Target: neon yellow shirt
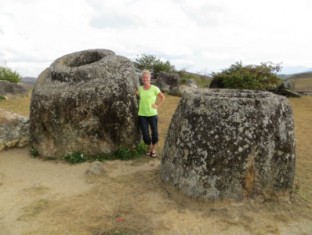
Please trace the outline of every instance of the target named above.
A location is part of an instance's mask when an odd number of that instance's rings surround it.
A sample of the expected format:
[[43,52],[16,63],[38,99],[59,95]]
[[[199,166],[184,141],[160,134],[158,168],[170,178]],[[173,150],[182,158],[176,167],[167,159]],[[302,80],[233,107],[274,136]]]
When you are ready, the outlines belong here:
[[139,109],[138,115],[141,116],[153,116],[158,115],[157,109],[153,108],[151,104],[155,104],[157,97],[157,96],[160,92],[160,90],[157,86],[151,85],[151,86],[148,90],[144,90],[143,86],[140,86],[138,90],[139,96],[140,96]]

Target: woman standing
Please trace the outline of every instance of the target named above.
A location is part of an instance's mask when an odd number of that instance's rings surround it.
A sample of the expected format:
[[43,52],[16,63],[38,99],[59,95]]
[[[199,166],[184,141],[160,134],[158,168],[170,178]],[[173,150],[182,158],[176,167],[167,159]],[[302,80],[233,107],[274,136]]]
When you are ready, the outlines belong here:
[[[150,82],[151,78],[151,74],[149,70],[144,70],[142,74],[142,81],[143,85],[138,88],[137,95],[140,97],[138,114],[139,124],[142,134],[144,143],[148,146],[148,150],[147,155],[153,157],[157,157],[156,150],[156,145],[158,141],[158,112],[157,110],[165,99],[164,95],[157,86],[152,85]],[[149,134],[151,130],[151,135]]]

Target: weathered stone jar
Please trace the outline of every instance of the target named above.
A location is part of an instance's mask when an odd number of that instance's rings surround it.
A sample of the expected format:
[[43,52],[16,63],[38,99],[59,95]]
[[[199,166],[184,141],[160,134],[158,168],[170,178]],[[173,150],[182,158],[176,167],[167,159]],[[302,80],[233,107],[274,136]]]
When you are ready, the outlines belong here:
[[161,178],[166,184],[174,187],[188,196],[207,200],[226,199],[240,200],[249,197],[263,196],[267,198],[275,197],[279,195],[287,196],[291,192],[295,173],[295,147],[293,113],[287,99],[269,92],[245,90],[229,90],[225,89],[217,90],[194,90],[184,94],[173,116],[165,143],[160,171]]
[[15,113],[12,113],[6,110],[2,109],[0,109],[0,151],[4,149],[15,147],[24,147],[28,145],[29,141],[29,122],[28,118]]
[[75,152],[90,154],[107,153],[115,150],[121,145],[131,147],[139,141],[139,134],[137,124],[137,99],[135,95],[137,80],[134,67],[131,61],[125,57],[119,56],[110,50],[98,49],[77,52],[64,56],[54,61],[51,66],[42,72],[37,81],[32,94],[30,118],[30,138],[31,146],[42,156],[46,157],[59,158],[63,157],[66,153]]

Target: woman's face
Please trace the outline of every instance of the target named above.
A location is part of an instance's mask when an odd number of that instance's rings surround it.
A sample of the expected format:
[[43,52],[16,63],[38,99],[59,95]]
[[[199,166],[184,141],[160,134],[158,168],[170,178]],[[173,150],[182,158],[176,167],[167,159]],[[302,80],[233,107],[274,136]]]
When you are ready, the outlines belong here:
[[149,74],[145,73],[142,75],[142,81],[145,85],[146,84],[150,82],[150,79]]

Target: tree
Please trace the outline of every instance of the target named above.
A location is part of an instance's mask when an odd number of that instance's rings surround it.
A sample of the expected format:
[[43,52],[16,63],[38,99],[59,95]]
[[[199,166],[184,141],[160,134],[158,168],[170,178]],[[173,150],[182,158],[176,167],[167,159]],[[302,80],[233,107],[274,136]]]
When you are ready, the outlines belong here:
[[245,89],[250,89],[271,90],[275,88],[282,83],[281,79],[279,78],[277,74],[281,69],[280,65],[275,65],[271,63],[262,63],[259,65],[249,65],[243,66],[242,62],[237,62],[229,67],[231,68],[226,69],[219,73],[212,73],[212,77],[213,79],[210,85],[210,88],[222,88]]
[[162,61],[155,56],[153,55],[142,54],[141,57],[136,58],[134,62],[135,67],[141,70],[146,69],[151,71],[156,78],[160,71],[166,72],[174,72],[175,70],[174,66],[170,64],[170,63],[168,60],[165,62]]
[[0,66],[0,80],[4,80],[14,83],[19,83],[21,81],[21,77],[17,72],[13,71],[9,68]]

